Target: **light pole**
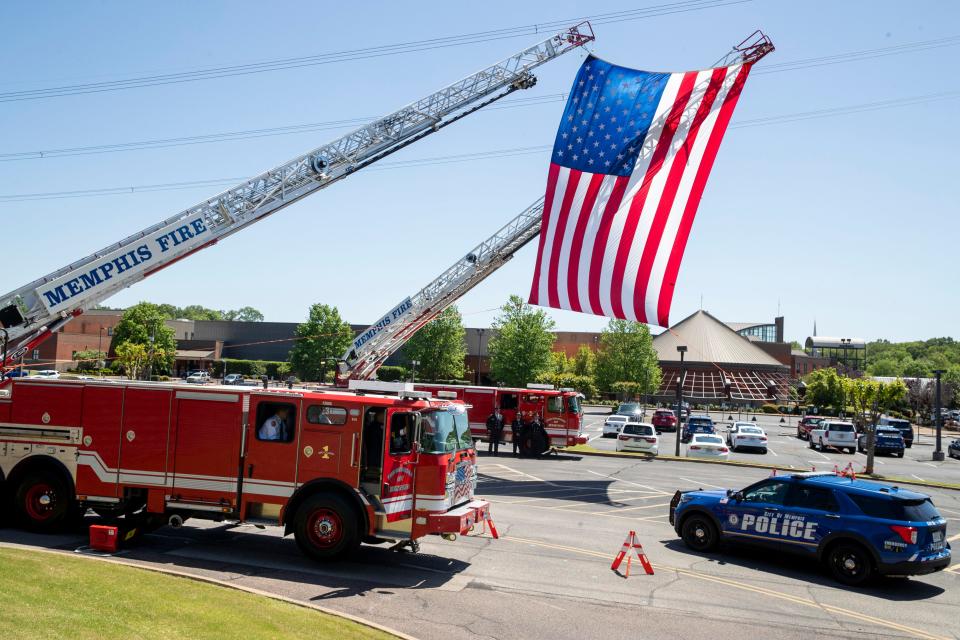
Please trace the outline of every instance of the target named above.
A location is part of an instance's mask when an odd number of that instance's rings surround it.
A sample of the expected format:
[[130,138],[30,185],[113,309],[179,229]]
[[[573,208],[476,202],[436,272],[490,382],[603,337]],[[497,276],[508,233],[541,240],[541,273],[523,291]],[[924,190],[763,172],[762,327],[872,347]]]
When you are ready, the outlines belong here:
[[97,364],[100,378],[102,378],[103,374],[102,371],[104,364],[104,360],[102,348],[102,340],[104,329],[102,326],[99,328],[98,347],[98,355]]
[[416,370],[420,364],[420,360],[411,360],[411,364],[412,368],[411,373],[411,377],[410,381],[411,383],[415,382]]
[[484,332],[484,328],[478,328],[478,344],[477,363],[475,379],[475,384],[479,386],[480,384],[480,371],[482,360],[483,336]]
[[685,381],[686,372],[684,366],[684,356],[687,350],[686,345],[678,345],[676,348],[680,355],[681,374],[677,382],[677,428],[675,442],[675,454],[678,458],[680,454],[680,442],[682,430],[682,415],[683,393],[683,385]]
[[944,461],[945,457],[942,448],[942,426],[941,403],[941,377],[944,370],[934,370],[936,387],[935,390],[935,418],[936,434],[935,449],[932,455],[932,461]]

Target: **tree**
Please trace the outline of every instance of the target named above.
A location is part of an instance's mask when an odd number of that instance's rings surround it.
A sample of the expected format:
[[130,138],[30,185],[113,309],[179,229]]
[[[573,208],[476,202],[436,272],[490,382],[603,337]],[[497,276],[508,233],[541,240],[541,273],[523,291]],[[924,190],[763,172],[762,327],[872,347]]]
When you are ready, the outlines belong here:
[[445,380],[462,379],[465,371],[466,348],[465,343],[465,331],[460,313],[454,305],[446,309],[433,320],[420,329],[404,346],[404,354],[408,365],[414,360],[419,362],[415,369],[422,380]]
[[106,354],[98,350],[84,350],[73,353],[72,360],[77,362],[76,370],[80,371],[90,371],[99,369],[106,358]]
[[339,358],[351,344],[353,337],[353,332],[348,322],[343,321],[336,307],[323,304],[313,304],[310,309],[307,322],[299,324],[295,332],[297,339],[290,353],[291,366],[301,379],[313,381],[324,381],[329,361]]
[[148,348],[142,344],[128,341],[117,346],[115,350],[117,363],[121,366],[128,377],[132,379],[138,379],[140,375],[147,363],[149,356]]
[[824,368],[812,372],[806,377],[805,382],[807,386],[806,397],[807,402],[818,407],[834,407],[842,409],[845,393],[842,380],[834,368]]
[[875,431],[880,415],[886,410],[902,399],[907,392],[907,386],[899,379],[888,383],[862,378],[857,379],[843,378],[842,383],[846,392],[846,397],[850,400],[855,412],[855,420],[867,434],[867,454],[866,473],[870,474],[874,472]]
[[151,366],[155,373],[170,371],[174,364],[176,348],[176,342],[173,330],[164,324],[165,316],[158,305],[142,302],[125,310],[120,321],[116,326],[111,344],[113,351],[119,355],[119,350],[122,345],[130,343],[144,346],[147,355],[153,354],[152,362],[144,363],[143,367]]
[[221,312],[224,320],[248,322],[262,322],[264,319],[264,315],[258,310],[250,306],[246,306],[239,309],[226,311]]
[[555,351],[551,353],[551,371],[556,374],[563,374],[571,372],[571,362],[564,351]]
[[223,312],[213,309],[206,308],[201,305],[189,305],[178,310],[179,318],[198,321],[224,320]]
[[501,314],[495,319],[493,326],[498,333],[490,339],[489,348],[491,363],[491,374],[494,379],[508,386],[524,386],[542,374],[550,371],[552,362],[551,349],[555,337],[551,332],[555,325],[554,321],[542,310],[536,309],[523,301],[521,297],[512,294],[509,300],[501,309]]
[[653,394],[660,386],[662,375],[657,354],[653,346],[652,337],[647,326],[642,323],[618,319],[611,319],[608,325],[601,333],[598,351],[595,358],[595,374],[597,385],[602,391],[612,391],[615,383],[621,382],[638,384],[636,393],[643,395]]
[[573,359],[572,367],[572,371],[575,375],[580,376],[593,377],[595,374],[596,354],[586,345],[581,345]]

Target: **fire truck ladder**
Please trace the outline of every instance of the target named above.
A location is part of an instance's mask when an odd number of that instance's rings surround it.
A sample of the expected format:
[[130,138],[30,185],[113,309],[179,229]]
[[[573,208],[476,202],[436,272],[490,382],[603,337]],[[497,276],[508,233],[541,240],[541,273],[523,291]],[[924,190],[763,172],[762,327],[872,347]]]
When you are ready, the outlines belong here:
[[[517,251],[540,233],[544,199],[541,198],[489,238],[476,247],[419,292],[403,301],[357,337],[339,362],[336,379],[336,385],[346,386],[351,379],[360,380],[372,378],[379,367],[423,326],[511,259]],[[773,42],[759,29],[732,48],[715,66],[737,63],[754,63],[774,50]]]
[[538,235],[541,227],[544,200],[541,198],[487,239],[474,248],[416,294],[404,300],[356,338],[338,365],[337,385],[346,385],[350,379],[362,380],[371,378],[382,364],[423,326],[511,259],[515,253]]
[[[257,221],[413,143],[519,89],[531,88],[537,81],[531,70],[595,39],[589,21],[567,29],[382,118],[247,181],[5,295],[0,296],[0,328],[5,333],[3,366],[19,359],[73,317],[127,287],[193,253],[207,247]],[[155,242],[164,237],[163,253],[152,260],[136,252],[147,241]],[[155,243],[153,253],[161,253]]]

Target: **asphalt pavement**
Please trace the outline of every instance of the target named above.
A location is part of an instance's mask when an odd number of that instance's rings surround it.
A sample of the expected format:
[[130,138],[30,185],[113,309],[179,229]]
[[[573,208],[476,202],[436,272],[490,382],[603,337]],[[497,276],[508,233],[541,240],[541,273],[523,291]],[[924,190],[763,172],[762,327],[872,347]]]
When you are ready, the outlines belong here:
[[[764,429],[768,437],[768,453],[753,451],[731,452],[729,459],[733,461],[755,462],[777,466],[786,470],[811,469],[832,471],[835,465],[842,469],[852,462],[857,472],[862,472],[866,463],[866,455],[861,453],[849,454],[831,449],[822,452],[808,447],[809,443],[796,437],[798,418],[794,416],[784,417],[785,422],[781,423],[780,416],[756,415],[756,422],[750,420],[755,416],[746,414],[711,412],[710,416],[718,427],[718,433],[725,437],[727,428],[735,421],[749,422]],[[906,452],[903,459],[887,455],[875,456],[875,473],[922,481],[960,483],[960,460],[948,458],[939,462],[932,461],[934,440],[926,429]],[[596,449],[614,451],[617,439],[602,436],[602,425],[609,413],[609,408],[587,407],[585,414],[585,432],[589,438],[589,444]],[[675,452],[676,434],[668,432],[660,435],[660,454],[671,454]],[[956,434],[945,434],[942,445],[944,449]],[[687,445],[681,444],[680,455],[685,457]],[[648,418],[653,416],[649,409]]]
[[[960,638],[960,584],[953,570],[913,579],[886,579],[859,591],[840,586],[809,561],[755,551],[730,550],[705,556],[688,551],[668,523],[668,502],[676,489],[742,487],[770,474],[762,469],[692,463],[558,455],[537,459],[481,456],[479,494],[490,500],[500,540],[477,534],[449,542],[434,538],[425,541],[419,554],[393,552],[384,547],[365,546],[355,561],[324,565],[308,561],[279,529],[189,520],[182,529],[163,528],[145,537],[139,545],[120,553],[127,560],[218,578],[361,616],[427,640],[470,638],[532,639],[711,638],[771,637],[789,639],[872,637]],[[610,563],[630,530],[635,530],[656,572],[645,576],[636,562],[628,579],[611,571]],[[83,533],[41,537],[3,528],[0,540],[84,553]],[[930,490],[936,504],[949,521],[947,538],[960,540],[960,491]]]

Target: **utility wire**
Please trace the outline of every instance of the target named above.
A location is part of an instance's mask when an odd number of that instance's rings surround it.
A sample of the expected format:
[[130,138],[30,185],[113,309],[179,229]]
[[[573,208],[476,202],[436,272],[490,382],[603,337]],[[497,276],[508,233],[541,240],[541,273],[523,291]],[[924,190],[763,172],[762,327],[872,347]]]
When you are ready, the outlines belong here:
[[[938,93],[809,111],[745,120],[732,124],[730,128],[735,129],[786,123],[915,105],[960,98],[960,90]],[[245,181],[247,176],[206,180],[68,191],[0,195],[0,203],[100,196],[184,189],[206,186],[233,185]],[[365,170],[372,171],[451,164],[473,161],[539,154],[552,148],[552,145],[537,145],[413,159],[378,163]]]
[[[110,144],[5,153],[0,153],[0,162],[4,162],[120,152],[145,149],[156,149],[231,141],[341,129],[362,125],[375,119],[374,116],[341,120],[298,124],[279,127],[267,128]],[[773,64],[764,64],[762,68],[753,71],[752,75],[784,72],[915,52],[960,45],[960,35],[933,40],[910,43],[883,48],[856,51]],[[487,107],[480,112],[560,102],[566,100],[567,93],[557,93],[540,96],[508,99]]]
[[753,0],[686,0],[664,4],[564,20],[413,41],[299,57],[270,60],[236,65],[205,68],[182,72],[161,74],[98,82],[67,85],[0,93],[0,102],[12,102],[105,92],[205,80],[322,65],[474,44],[544,33],[588,19],[598,25],[625,22],[745,3]]

